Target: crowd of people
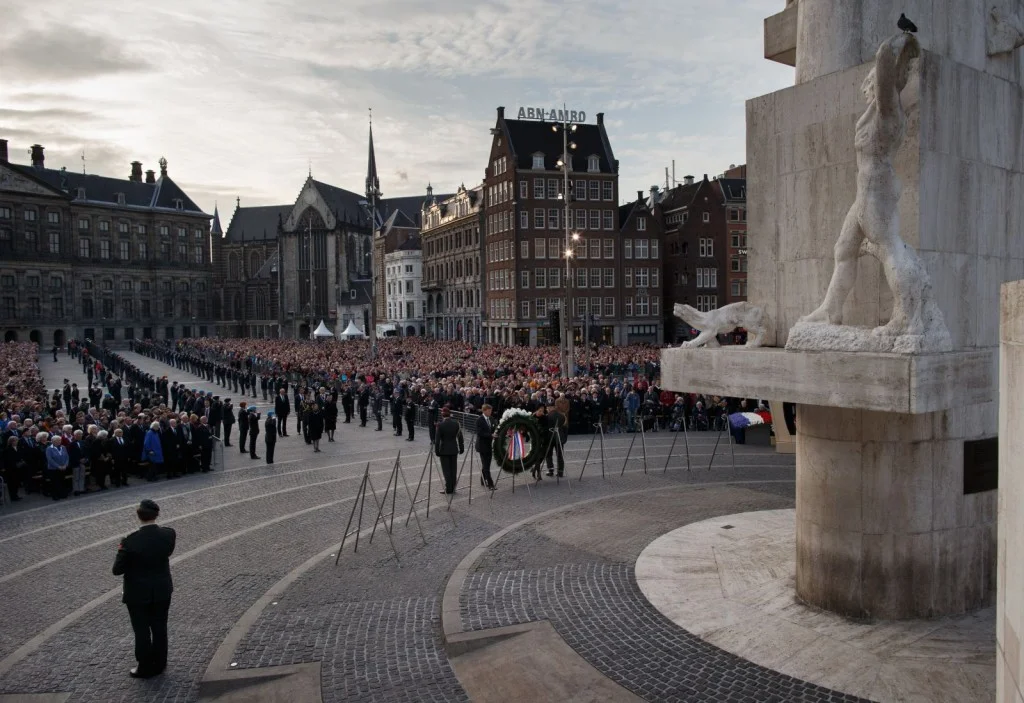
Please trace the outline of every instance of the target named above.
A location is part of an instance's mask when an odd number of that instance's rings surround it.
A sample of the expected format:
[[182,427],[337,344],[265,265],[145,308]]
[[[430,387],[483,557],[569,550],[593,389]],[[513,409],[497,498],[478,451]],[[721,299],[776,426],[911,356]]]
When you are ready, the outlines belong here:
[[0,346],[0,367],[6,371],[7,380],[0,395],[0,469],[10,500],[18,501],[24,492],[38,492],[55,500],[128,485],[131,476],[148,482],[211,469],[213,447],[211,422],[205,409],[211,402],[204,392],[182,389],[176,404],[168,404],[169,390],[166,378],[145,373],[119,356],[90,343],[72,341],[67,344],[66,353],[80,363],[87,382],[81,387],[67,379],[49,394],[40,373],[37,344],[29,343],[6,343]]
[[[215,437],[253,459],[273,463],[277,438],[289,438],[289,421],[315,453],[324,439],[333,443],[339,422],[382,431],[386,417],[395,435],[415,442],[417,426],[425,427],[432,443],[443,412],[481,415],[485,405],[497,419],[507,408],[520,408],[544,418],[558,406],[559,434],[604,432],[722,429],[727,413],[753,408],[756,401],[676,393],[659,388],[660,348],[648,345],[606,346],[579,353],[573,379],[561,379],[558,347],[526,348],[407,338],[342,342],[206,338],[169,341],[133,341],[132,350],[222,387],[222,393],[203,391],[142,370],[127,357],[90,342],[69,341],[65,352],[80,363],[88,381],[80,388],[73,381],[51,391],[43,387],[36,344],[10,343],[0,346],[0,364],[7,378],[0,400],[0,470],[12,501],[24,490],[41,492],[55,499],[126,485],[131,477],[151,481],[210,469]],[[231,442],[237,424],[237,446]],[[265,416],[254,405],[266,406]]]

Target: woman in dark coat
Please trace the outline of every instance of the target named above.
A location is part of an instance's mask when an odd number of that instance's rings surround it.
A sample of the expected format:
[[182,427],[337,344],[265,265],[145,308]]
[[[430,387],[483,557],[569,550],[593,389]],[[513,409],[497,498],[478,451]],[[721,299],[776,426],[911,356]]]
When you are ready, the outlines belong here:
[[321,451],[319,448],[319,442],[322,436],[324,428],[324,413],[316,403],[312,401],[306,403],[304,414],[304,422],[308,428],[308,436],[314,447],[314,452],[317,453]]
[[336,427],[339,411],[336,392],[332,392],[325,402],[323,412],[323,424],[324,430],[327,434],[329,442],[334,442],[334,434]]

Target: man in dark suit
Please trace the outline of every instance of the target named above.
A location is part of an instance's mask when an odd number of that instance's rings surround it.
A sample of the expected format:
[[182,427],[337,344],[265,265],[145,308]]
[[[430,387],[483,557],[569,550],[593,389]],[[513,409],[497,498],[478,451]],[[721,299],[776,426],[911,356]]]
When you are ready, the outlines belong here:
[[435,452],[439,458],[445,482],[445,486],[442,493],[454,495],[457,476],[457,455],[464,453],[464,438],[459,423],[450,416],[450,409],[446,405],[441,411],[442,420],[436,431]]
[[492,417],[492,407],[488,404],[483,404],[482,413],[476,420],[476,451],[480,454],[481,466],[481,481],[486,487],[493,489],[494,485],[490,471],[492,460],[492,451],[494,427]]
[[235,422],[234,409],[228,396],[224,401],[222,407],[222,411],[223,417],[222,421],[224,434],[224,446],[228,447],[232,446],[230,442],[231,430]]
[[127,606],[135,638],[135,655],[139,665],[129,671],[133,678],[147,678],[158,675],[165,670],[167,657],[167,620],[173,587],[168,560],[175,548],[176,534],[173,529],[156,525],[160,507],[153,501],[146,499],[140,503],[136,513],[143,526],[121,541],[112,570],[114,575],[124,577],[122,602]]
[[278,395],[275,399],[275,404],[274,411],[276,415],[277,424],[276,428],[279,435],[283,437],[287,437],[287,419],[290,412],[290,405],[286,390],[282,387],[279,391]]

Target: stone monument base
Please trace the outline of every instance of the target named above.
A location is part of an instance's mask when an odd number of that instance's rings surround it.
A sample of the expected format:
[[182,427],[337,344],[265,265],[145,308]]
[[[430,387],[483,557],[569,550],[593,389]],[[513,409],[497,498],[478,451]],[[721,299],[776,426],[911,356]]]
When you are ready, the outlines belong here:
[[805,605],[795,597],[794,510],[771,510],[727,515],[690,524],[667,533],[650,543],[637,558],[635,573],[638,586],[650,603],[678,626],[728,652],[786,675],[879,703],[926,701],[933,703],[989,703],[995,699],[995,608],[989,608],[973,614],[939,619],[871,622],[855,621]]
[[893,335],[887,334],[884,327],[870,328],[811,322],[798,322],[789,333],[786,349],[793,351],[835,351],[839,352],[917,354],[943,353],[951,351],[952,347],[948,332],[944,329],[919,335]]

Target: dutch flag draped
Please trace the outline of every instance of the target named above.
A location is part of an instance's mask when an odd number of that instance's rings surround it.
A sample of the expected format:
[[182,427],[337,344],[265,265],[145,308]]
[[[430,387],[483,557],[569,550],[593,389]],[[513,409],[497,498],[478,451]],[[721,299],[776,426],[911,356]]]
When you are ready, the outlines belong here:
[[521,432],[510,430],[509,433],[510,440],[508,446],[508,458],[513,461],[520,461],[526,456],[524,436]]

